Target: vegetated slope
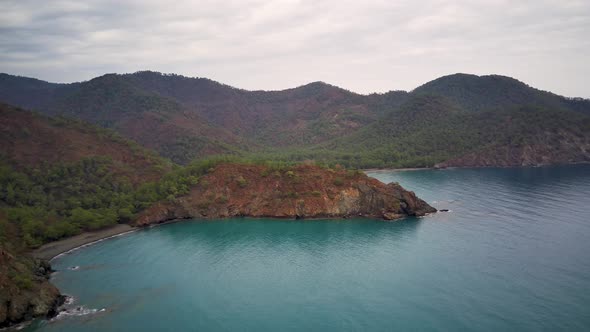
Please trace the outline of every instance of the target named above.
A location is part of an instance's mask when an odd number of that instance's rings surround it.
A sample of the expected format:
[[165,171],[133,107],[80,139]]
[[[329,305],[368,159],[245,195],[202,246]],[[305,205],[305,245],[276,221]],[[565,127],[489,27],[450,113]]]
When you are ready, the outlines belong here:
[[445,96],[465,110],[470,111],[502,110],[511,109],[521,106],[536,106],[541,108],[571,110],[590,114],[590,100],[579,98],[568,98],[533,88],[513,78],[499,75],[487,75],[481,76],[466,74],[453,74],[436,79],[421,86],[412,91],[413,94],[423,94]]
[[[179,163],[186,163],[195,158],[213,154],[230,153],[237,147],[244,147],[240,139],[222,128],[215,128],[209,125],[206,120],[193,113],[188,112],[177,102],[138,88],[119,75],[108,74],[83,83],[60,85],[18,77],[3,75],[0,81],[0,92],[6,87],[9,93],[0,94],[0,98],[24,107],[28,107],[48,115],[59,115],[83,120],[103,127],[112,129],[148,148],[156,150],[162,155]],[[42,86],[36,90],[30,86]],[[36,98],[40,93],[41,99]]]
[[346,134],[374,121],[383,111],[400,103],[405,97],[406,93],[401,91],[380,95],[363,96],[322,82],[315,82],[296,88],[279,91],[248,91],[238,89],[203,78],[190,78],[177,75],[165,75],[148,71],[122,75],[135,85],[147,90],[178,101],[191,111],[207,119],[212,123],[227,129],[236,134],[266,146],[298,146],[318,143],[328,139]]
[[410,192],[393,183],[386,185],[358,171],[322,168],[314,165],[300,165],[289,167],[270,167],[265,165],[231,164],[218,164],[200,179],[197,184],[193,186],[188,194],[153,206],[141,213],[135,223],[139,225],[147,225],[180,218],[215,218],[237,216],[297,218],[309,218],[363,216],[390,219],[396,219],[409,215],[421,215],[437,211]]
[[[473,112],[464,110],[444,97],[418,94],[396,111],[386,116],[376,123],[344,139],[332,142],[331,149],[343,151],[361,151],[358,163],[368,162],[369,166],[373,165],[403,167],[419,167],[432,166],[438,163],[442,166],[508,166],[565,163],[590,161],[590,117],[571,111],[522,106],[513,109]],[[454,160],[446,164],[441,162]]]
[[136,184],[147,181],[153,181],[158,180],[166,169],[170,169],[171,165],[160,157],[110,131],[91,126],[82,122],[63,118],[48,118],[35,113],[0,103],[0,139],[2,143],[0,154],[12,165],[18,169],[35,168],[62,163],[70,163],[79,161],[86,158],[105,157],[110,160],[112,172],[128,178],[131,183]]
[[484,119],[474,120],[474,125],[483,124],[480,129],[495,133],[493,140],[485,140],[481,144],[475,145],[473,151],[450,159],[435,165],[435,167],[475,167],[498,166],[504,167],[515,166],[535,166],[553,164],[565,164],[585,162],[590,162],[590,117],[585,117],[566,111],[557,111],[522,107],[514,111],[496,113]]
[[70,84],[63,84],[51,83],[33,78],[9,75],[10,74],[0,73],[0,101],[13,105],[16,105],[28,109],[41,109],[45,107],[55,99],[76,85],[76,83]]
[[103,227],[131,217],[133,206],[128,193],[145,182],[159,180],[165,171],[170,171],[171,164],[133,143],[128,142],[111,132],[78,122],[49,118],[0,103],[0,210],[0,328],[35,318],[53,314],[63,299],[56,288],[49,283],[50,268],[48,264],[32,258],[25,253],[28,247],[35,246],[47,241],[75,234],[83,230]]
[[49,114],[60,114],[81,119],[108,128],[112,128],[123,135],[136,141],[146,147],[156,150],[162,155],[180,163],[187,163],[194,158],[214,154],[228,153],[232,151],[234,146],[240,146],[240,139],[221,128],[215,128],[208,125],[206,120],[193,113],[188,112],[177,102],[138,88],[119,75],[110,74],[82,83],[70,93],[55,100],[48,106]]
[[[87,82],[52,87],[56,92],[49,93],[49,83],[5,75],[0,81],[0,89],[12,79],[21,82],[9,88],[14,92],[18,86],[25,86],[34,100],[35,89],[43,91],[41,100],[50,100],[41,107],[45,112],[73,116],[111,128],[177,162],[187,164],[191,159],[216,154],[241,154],[257,159],[274,159],[292,161],[314,160],[351,166],[374,167],[430,166],[450,159],[467,161],[458,157],[481,151],[471,157],[486,165],[526,164],[542,161],[551,163],[584,160],[583,140],[570,144],[572,134],[585,129],[583,115],[590,116],[590,101],[578,98],[567,98],[532,88],[512,78],[497,75],[483,76],[460,74],[445,76],[425,84],[411,92],[395,91],[384,94],[360,95],[320,82],[282,91],[251,91],[241,90],[206,79],[147,72],[138,72],[133,74],[103,76]],[[560,118],[561,133],[550,140],[565,143],[551,145],[550,150],[537,148],[519,152],[512,137],[526,139],[529,145],[546,145],[541,133],[557,129],[552,117]],[[502,121],[512,112],[520,127],[504,126]],[[526,118],[539,111],[542,116],[526,126]],[[497,156],[510,153],[512,162]],[[15,93],[23,103],[23,92]]]
[[[11,241],[15,248],[24,248],[34,246],[88,229],[93,229],[129,220],[150,199],[138,196],[136,192],[145,185],[158,181],[168,172],[173,171],[171,163],[110,131],[79,122],[49,118],[6,105],[0,105],[0,139],[3,143],[0,147],[0,207],[10,224],[0,228],[0,233],[8,232],[12,227],[15,234]],[[153,200],[161,197],[158,192]]]
[[[14,325],[33,318],[49,316],[54,315],[57,308],[63,301],[57,288],[49,283],[50,269],[49,265],[26,255],[15,253],[4,246],[0,243],[0,328]],[[0,223],[6,222],[4,217],[0,214]]]
[[[5,98],[24,106],[33,106],[37,110],[53,115],[58,114],[79,118],[115,130],[149,148],[154,148],[164,155],[184,164],[192,158],[212,154],[233,152],[232,146],[241,149],[254,149],[258,146],[269,147],[302,146],[321,142],[350,133],[375,120],[379,115],[400,104],[406,98],[407,92],[395,91],[385,94],[359,95],[319,81],[296,88],[280,91],[248,91],[238,89],[203,78],[194,78],[150,72],[139,72],[125,75],[108,74],[83,83],[60,85],[60,93],[39,103],[31,103],[25,98]],[[11,94],[25,95],[29,93],[32,100],[36,94],[35,89],[14,92],[29,79],[6,75],[6,79],[0,82],[0,90],[6,87],[12,89]],[[35,81],[48,89],[54,86],[47,82]]]

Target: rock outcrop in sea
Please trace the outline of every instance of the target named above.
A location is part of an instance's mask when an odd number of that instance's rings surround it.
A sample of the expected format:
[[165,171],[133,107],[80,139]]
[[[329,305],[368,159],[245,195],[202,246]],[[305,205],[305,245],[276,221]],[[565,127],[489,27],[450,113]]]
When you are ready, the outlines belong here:
[[341,218],[361,216],[391,220],[402,218],[406,216],[421,216],[437,211],[412,192],[406,190],[396,183],[385,184],[360,172],[337,169],[327,169],[312,165],[301,165],[285,169],[276,169],[259,165],[223,164],[217,166],[199,180],[187,195],[169,201],[159,202],[141,213],[135,221],[135,225],[142,226],[164,222],[169,220],[191,218],[218,218],[239,216],[285,218]]

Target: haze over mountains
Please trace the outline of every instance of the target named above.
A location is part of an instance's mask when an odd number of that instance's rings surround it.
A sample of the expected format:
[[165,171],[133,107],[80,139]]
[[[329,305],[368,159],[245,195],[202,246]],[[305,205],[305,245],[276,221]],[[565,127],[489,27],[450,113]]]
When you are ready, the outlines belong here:
[[445,76],[427,83],[411,91],[393,91],[382,94],[361,95],[321,82],[316,82],[283,91],[248,91],[235,88],[207,79],[144,71],[131,74],[107,74],[86,82],[67,84],[58,84],[0,73],[0,101],[34,110],[46,115],[75,118],[114,130],[126,137],[178,163],[185,164],[196,158],[217,154],[231,154],[249,157],[293,161],[312,160],[338,163],[355,167],[405,167],[443,165],[470,166],[503,166],[590,161],[590,100],[578,98],[567,98],[533,88],[515,79],[498,75],[480,76],[461,74]]

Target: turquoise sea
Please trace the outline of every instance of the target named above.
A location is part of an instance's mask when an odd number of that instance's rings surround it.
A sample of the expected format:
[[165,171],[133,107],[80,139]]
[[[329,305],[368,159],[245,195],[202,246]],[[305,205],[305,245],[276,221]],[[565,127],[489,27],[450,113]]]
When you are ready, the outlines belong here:
[[312,221],[243,219],[181,222],[144,230],[111,239],[57,258],[52,262],[57,271],[52,281],[65,293],[73,296],[70,312],[50,321],[39,321],[26,330],[33,331],[584,331],[590,330],[590,165],[559,167],[497,169],[465,169],[373,172],[369,174],[386,182],[397,181],[436,207],[451,211],[420,218],[411,218],[395,222],[361,219]]

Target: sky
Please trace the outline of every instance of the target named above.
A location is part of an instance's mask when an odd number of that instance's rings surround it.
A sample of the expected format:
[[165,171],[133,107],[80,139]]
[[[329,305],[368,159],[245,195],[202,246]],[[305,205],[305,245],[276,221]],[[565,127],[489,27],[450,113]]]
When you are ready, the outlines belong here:
[[391,90],[410,90],[438,77],[459,72],[482,75],[497,74],[514,77],[534,87],[567,96],[590,98],[590,0],[474,1],[313,0],[309,1],[282,0],[190,1],[110,0],[80,1],[0,0],[0,72],[32,77],[54,82],[84,81],[107,73],[125,73],[148,70],[214,79],[223,83],[249,90],[276,90],[294,87],[315,81],[323,81],[359,93],[385,92]]

